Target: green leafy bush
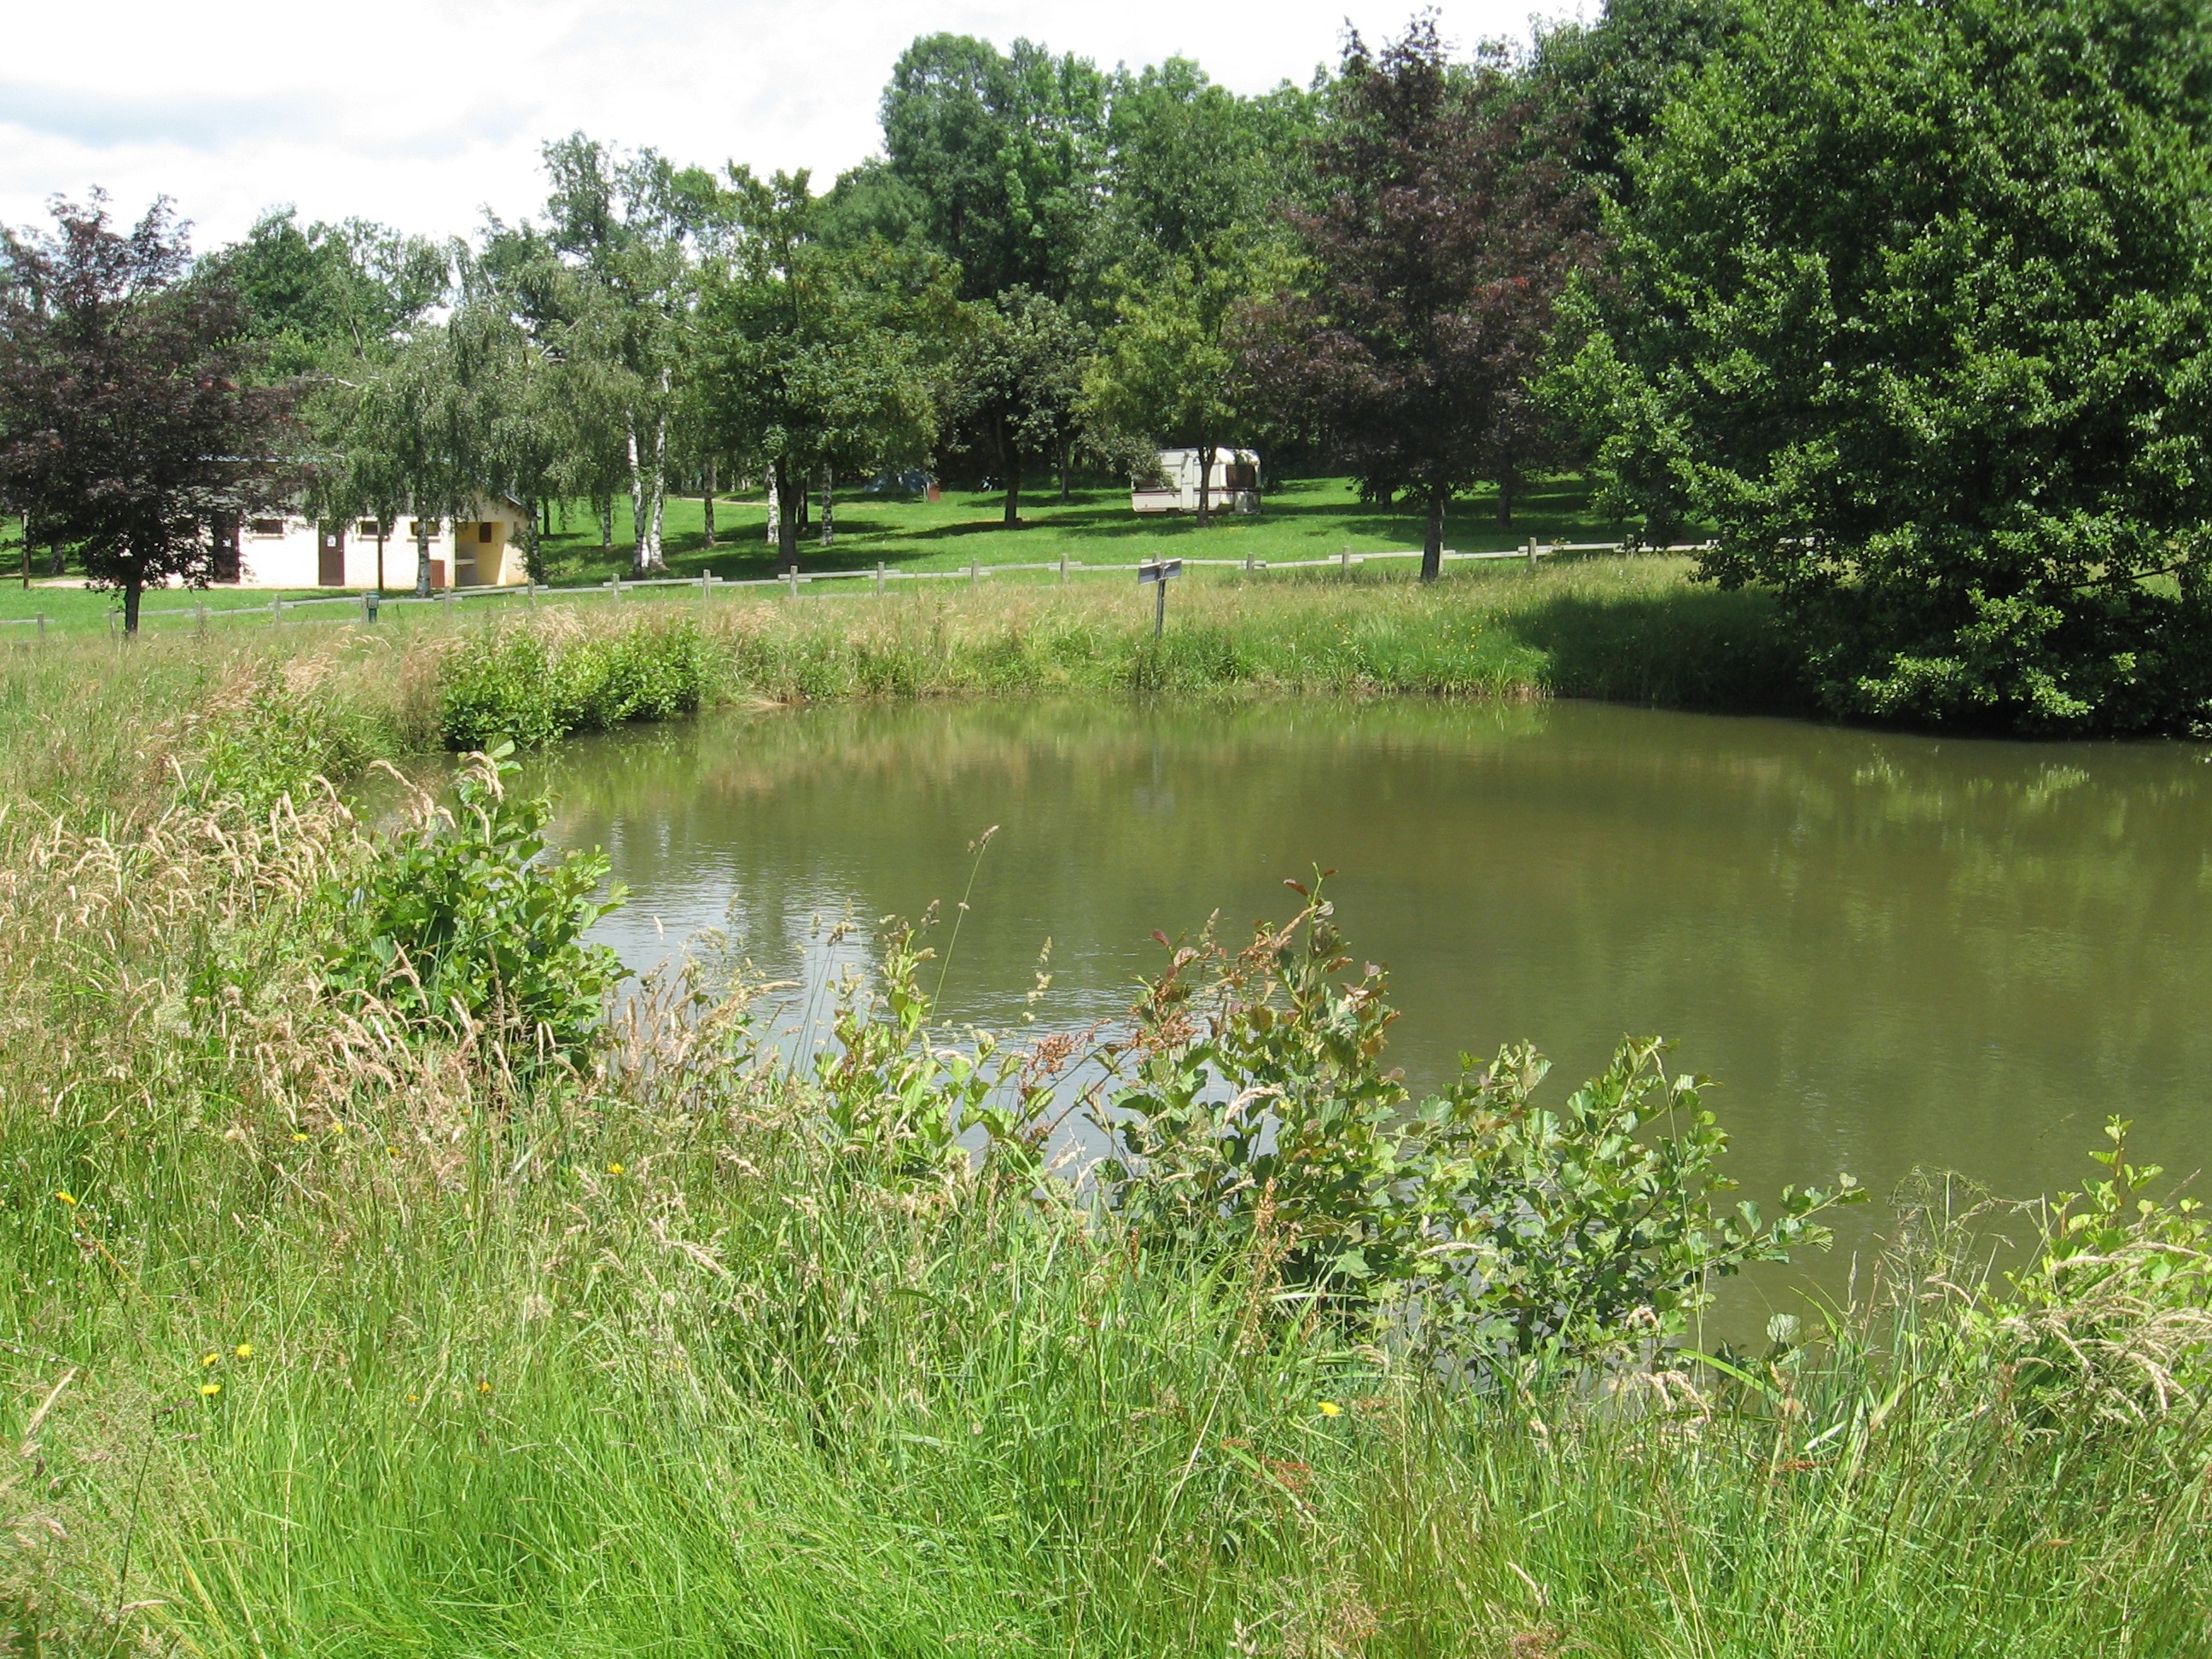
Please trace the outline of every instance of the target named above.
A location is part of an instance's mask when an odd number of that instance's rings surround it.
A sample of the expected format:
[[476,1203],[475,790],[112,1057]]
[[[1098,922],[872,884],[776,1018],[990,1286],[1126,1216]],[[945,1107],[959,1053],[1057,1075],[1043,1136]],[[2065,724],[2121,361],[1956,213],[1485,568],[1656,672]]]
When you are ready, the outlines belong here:
[[511,629],[454,659],[442,684],[440,728],[449,748],[480,749],[502,738],[521,747],[540,746],[574,732],[606,729],[628,721],[664,720],[697,710],[704,695],[708,662],[696,624],[689,619],[661,619],[639,623],[619,633],[597,635],[570,629]]
[[1418,1102],[1382,1060],[1391,1011],[1379,968],[1353,978],[1328,906],[1316,895],[1300,916],[1231,956],[1210,939],[1180,950],[1139,1006],[1138,1028],[1118,1057],[1127,1085],[1113,1093],[1099,1121],[1123,1152],[1100,1172],[1111,1202],[1146,1237],[1202,1254],[1262,1249],[1277,1255],[1281,1275],[1431,1353],[1497,1365],[1541,1356],[1577,1361],[1683,1329],[1717,1278],[1829,1239],[1820,1211],[1863,1196],[1846,1176],[1833,1193],[1785,1188],[1772,1220],[1747,1201],[1723,1210],[1714,1201],[1734,1187],[1717,1169],[1728,1139],[1699,1102],[1699,1079],[1666,1073],[1658,1041],[1625,1042],[1605,1073],[1551,1111],[1534,1103],[1547,1064],[1528,1047],[1509,1048],[1443,1095]]
[[586,1046],[600,1022],[605,994],[624,975],[611,949],[583,939],[591,926],[624,900],[618,884],[604,901],[592,896],[609,871],[604,855],[547,857],[543,831],[552,809],[544,797],[519,799],[507,793],[503,780],[517,769],[502,745],[472,758],[458,781],[453,811],[426,806],[406,831],[376,842],[357,878],[338,895],[343,931],[325,963],[326,982],[422,1027],[485,1024],[535,1049],[574,1054]]

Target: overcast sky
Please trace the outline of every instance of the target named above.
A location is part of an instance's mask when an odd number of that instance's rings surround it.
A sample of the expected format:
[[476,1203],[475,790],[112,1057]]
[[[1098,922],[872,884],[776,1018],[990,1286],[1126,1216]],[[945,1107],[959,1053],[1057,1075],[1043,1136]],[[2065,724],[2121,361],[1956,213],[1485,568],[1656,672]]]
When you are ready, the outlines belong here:
[[[578,128],[611,142],[653,145],[680,162],[814,168],[821,185],[878,148],[877,98],[899,52],[917,33],[977,33],[1004,46],[1018,34],[1091,58],[1103,68],[1188,55],[1238,92],[1256,92],[1334,60],[1346,17],[1372,40],[1400,29],[1417,0],[1118,0],[999,4],[988,0],[373,0],[341,7],[262,0],[18,0],[8,8],[0,74],[0,221],[43,222],[46,198],[105,185],[126,218],[160,192],[173,198],[202,249],[237,236],[269,205],[292,203],[308,218],[368,217],[434,236],[472,232],[486,208],[513,219],[536,210],[538,143]],[[1486,38],[1526,38],[1533,0],[1449,0],[1440,8],[1445,36],[1462,50]],[[1533,1],[1547,15],[1574,11],[1574,0]]]

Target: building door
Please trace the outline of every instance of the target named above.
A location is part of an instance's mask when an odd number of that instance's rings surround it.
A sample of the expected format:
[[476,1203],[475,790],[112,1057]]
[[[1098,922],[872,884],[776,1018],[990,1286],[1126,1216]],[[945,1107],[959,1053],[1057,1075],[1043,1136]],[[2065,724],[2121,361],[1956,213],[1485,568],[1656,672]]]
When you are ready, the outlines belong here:
[[341,587],[344,584],[344,536],[342,523],[325,523],[320,526],[319,533],[319,585]]

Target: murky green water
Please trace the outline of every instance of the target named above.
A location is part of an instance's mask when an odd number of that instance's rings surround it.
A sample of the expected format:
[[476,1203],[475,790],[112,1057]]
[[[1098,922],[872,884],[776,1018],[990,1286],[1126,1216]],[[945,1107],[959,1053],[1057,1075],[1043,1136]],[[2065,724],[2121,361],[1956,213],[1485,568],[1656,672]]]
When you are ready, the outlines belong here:
[[[2212,1132],[2212,754],[2185,746],[2045,745],[1942,740],[1574,704],[1520,708],[1281,703],[1227,711],[973,705],[772,712],[570,745],[550,766],[565,842],[605,845],[635,898],[607,934],[637,964],[726,917],[761,965],[815,984],[840,957],[864,958],[878,918],[958,901],[970,877],[969,842],[994,824],[945,984],[948,1016],[1006,1028],[1019,1024],[1042,945],[1052,939],[1052,989],[1033,1009],[1040,1023],[1075,1024],[1125,1008],[1132,980],[1161,959],[1152,936],[1289,913],[1281,880],[1323,866],[1354,948],[1393,970],[1399,1061],[1417,1083],[1446,1079],[1459,1052],[1527,1036],[1553,1055],[1560,1084],[1595,1069],[1623,1032],[1667,1034],[1680,1063],[1723,1081],[1711,1100],[1736,1138],[1735,1167],[1751,1196],[1846,1169],[1884,1193],[1916,1165],[1948,1167],[2020,1196],[2081,1179],[2107,1114],[2135,1117],[2137,1150],[2179,1170],[2199,1166]],[[833,945],[827,930],[849,915],[858,928]],[[1858,1211],[1854,1243],[1881,1219]]]

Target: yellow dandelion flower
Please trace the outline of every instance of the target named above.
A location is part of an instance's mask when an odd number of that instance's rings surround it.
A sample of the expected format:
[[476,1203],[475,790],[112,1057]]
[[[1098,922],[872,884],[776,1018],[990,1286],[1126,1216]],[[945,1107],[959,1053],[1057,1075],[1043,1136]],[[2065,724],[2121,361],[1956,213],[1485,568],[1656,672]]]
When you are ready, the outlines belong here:
[[204,1355],[200,1362],[204,1367],[212,1367],[217,1363],[221,1356],[219,1351],[211,1350]]
[[1320,1413],[1326,1417],[1335,1417],[1341,1414],[1343,1408],[1339,1403],[1333,1401],[1325,1400],[1318,1402],[1317,1408]]
[[222,1384],[211,1382],[200,1385],[199,1393],[204,1397],[212,1398],[222,1391]]
[[73,1207],[77,1206],[78,1200],[75,1195],[65,1190],[59,1190],[53,1194],[55,1198],[67,1206]]
[[609,1164],[606,1167],[606,1172],[611,1176],[619,1176],[624,1173],[624,1166],[619,1162]]
[[390,1156],[396,1158],[400,1156],[400,1149],[395,1146],[387,1146],[387,1152]]
[[310,1138],[306,1133],[295,1133],[290,1139],[295,1143],[306,1143]]
[[254,1352],[252,1344],[246,1342],[242,1342],[235,1346],[233,1352],[236,1358],[242,1360],[250,1358]]
[[477,1392],[480,1395],[489,1395],[492,1390],[490,1383],[487,1381],[480,1381],[477,1386]]

